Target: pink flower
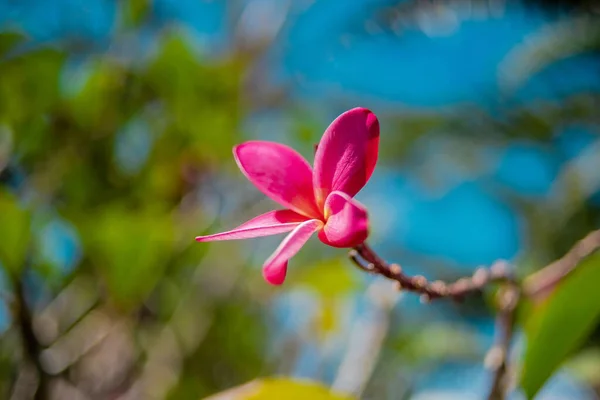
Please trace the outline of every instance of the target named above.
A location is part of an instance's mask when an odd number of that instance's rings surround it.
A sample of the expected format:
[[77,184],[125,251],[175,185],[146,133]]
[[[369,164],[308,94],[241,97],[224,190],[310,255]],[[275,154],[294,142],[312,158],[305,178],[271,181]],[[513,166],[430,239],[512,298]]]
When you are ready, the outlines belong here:
[[332,122],[325,132],[319,144],[315,155],[314,170],[302,156],[290,147],[278,143],[262,141],[250,141],[234,147],[233,151],[237,164],[246,177],[264,194],[287,209],[271,211],[256,217],[230,231],[195,238],[200,242],[253,238],[290,232],[263,266],[263,276],[270,283],[276,285],[283,284],[289,259],[294,256],[316,231],[322,243],[339,248],[348,248],[361,244],[368,237],[368,219],[366,209],[353,198],[368,181],[374,169],[378,156],[379,134],[379,122],[372,112],[364,108],[354,108],[342,114]]

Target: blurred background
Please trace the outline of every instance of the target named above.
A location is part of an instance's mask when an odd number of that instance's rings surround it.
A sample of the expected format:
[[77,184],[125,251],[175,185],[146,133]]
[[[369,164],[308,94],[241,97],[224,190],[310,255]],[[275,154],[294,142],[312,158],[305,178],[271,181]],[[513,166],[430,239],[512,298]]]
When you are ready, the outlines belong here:
[[[297,148],[309,160],[326,126],[341,112],[359,105],[374,110],[381,122],[381,157],[372,179],[357,197],[371,211],[371,244],[383,256],[431,279],[455,279],[502,258],[515,264],[520,277],[563,255],[576,241],[600,225],[600,7],[591,1],[233,0],[0,0],[0,399],[30,399],[38,386],[37,399],[200,399],[258,378],[279,376],[315,382],[362,399],[482,399],[492,380],[482,361],[494,338],[494,312],[490,294],[471,297],[461,304],[443,300],[424,306],[415,295],[395,292],[392,284],[359,271],[341,250],[327,248],[314,239],[291,262],[286,284],[276,288],[264,283],[259,268],[282,238],[196,244],[193,237],[230,228],[274,206],[241,175],[232,157],[231,146],[248,139],[275,140]],[[600,390],[600,332],[562,366],[540,393],[542,399],[596,399]],[[281,383],[265,399],[304,398]],[[516,338],[515,361],[524,342],[520,329]]]

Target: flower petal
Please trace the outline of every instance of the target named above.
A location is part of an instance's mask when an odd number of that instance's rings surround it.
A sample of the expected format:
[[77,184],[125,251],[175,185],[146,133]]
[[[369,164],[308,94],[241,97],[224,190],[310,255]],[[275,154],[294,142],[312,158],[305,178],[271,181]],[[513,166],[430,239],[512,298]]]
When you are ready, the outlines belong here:
[[326,223],[322,231],[319,232],[319,239],[324,243],[331,246],[340,248],[353,247],[364,242],[368,235],[368,217],[366,209],[358,202],[342,192],[334,191],[327,197],[325,205],[325,211]]
[[325,132],[318,146],[315,156],[313,182],[317,204],[322,206],[329,193],[336,190],[341,191],[352,197],[364,186],[372,174],[378,157],[379,137],[379,123],[374,113],[364,108],[354,108],[342,114],[333,121]]
[[256,217],[252,219],[232,230],[225,232],[204,236],[199,236],[195,238],[196,241],[201,242],[217,241],[241,239],[246,239],[283,233],[291,231],[307,218],[290,210],[280,210],[276,211],[271,211]]
[[246,177],[262,192],[267,196],[278,203],[299,213],[314,218],[322,216],[315,202],[312,184],[312,169],[309,163],[298,153],[290,147],[278,143],[262,141],[249,141],[237,146],[233,150],[237,164]]
[[323,227],[322,221],[316,219],[312,219],[304,222],[297,226],[282,242],[272,255],[265,263],[263,267],[263,275],[266,281],[274,285],[279,285],[283,283],[286,275],[288,260],[296,254],[312,235],[316,231]]

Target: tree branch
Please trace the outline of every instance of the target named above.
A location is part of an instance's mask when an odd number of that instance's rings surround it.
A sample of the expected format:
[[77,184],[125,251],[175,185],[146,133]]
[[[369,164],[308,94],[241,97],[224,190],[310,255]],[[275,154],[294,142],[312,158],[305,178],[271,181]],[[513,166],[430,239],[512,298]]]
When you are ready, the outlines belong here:
[[524,295],[535,300],[540,300],[546,296],[551,291],[554,286],[575,269],[580,262],[600,248],[600,230],[596,230],[591,232],[573,246],[564,256],[536,272],[525,279],[522,286]]
[[456,300],[461,300],[468,294],[479,291],[488,284],[494,282],[514,282],[512,272],[507,263],[501,261],[497,262],[488,269],[480,268],[470,277],[463,278],[451,283],[440,281],[429,282],[424,276],[410,276],[405,274],[400,266],[396,264],[389,264],[375,253],[367,244],[363,243],[351,250],[349,255],[352,261],[360,268],[368,272],[378,274],[396,282],[399,290],[404,290],[421,294],[422,300],[426,302],[440,298],[452,298]]
[[515,283],[508,283],[499,291],[497,299],[498,307],[498,314],[496,322],[496,344],[489,351],[486,357],[484,364],[493,371],[494,374],[488,400],[501,400],[505,399],[510,385],[508,378],[508,362],[511,340],[513,335],[516,313],[516,309],[520,296],[520,289]]

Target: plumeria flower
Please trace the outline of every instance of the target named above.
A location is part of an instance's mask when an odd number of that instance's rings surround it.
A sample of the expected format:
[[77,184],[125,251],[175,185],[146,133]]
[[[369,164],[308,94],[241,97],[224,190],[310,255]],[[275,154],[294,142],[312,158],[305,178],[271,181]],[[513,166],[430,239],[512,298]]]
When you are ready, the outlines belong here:
[[366,209],[353,198],[368,181],[375,167],[378,156],[379,138],[379,122],[372,112],[364,108],[354,108],[338,116],[326,130],[315,152],[314,170],[298,152],[283,144],[264,141],[249,141],[234,147],[233,151],[236,162],[243,173],[262,193],[286,208],[260,215],[230,231],[204,236],[195,237],[197,241],[202,242],[253,238],[290,232],[263,266],[263,277],[270,283],[276,285],[282,284],[286,276],[288,260],[295,255],[314,233],[318,231],[318,238],[327,245],[338,248],[351,248],[363,243],[368,235],[368,218]]

